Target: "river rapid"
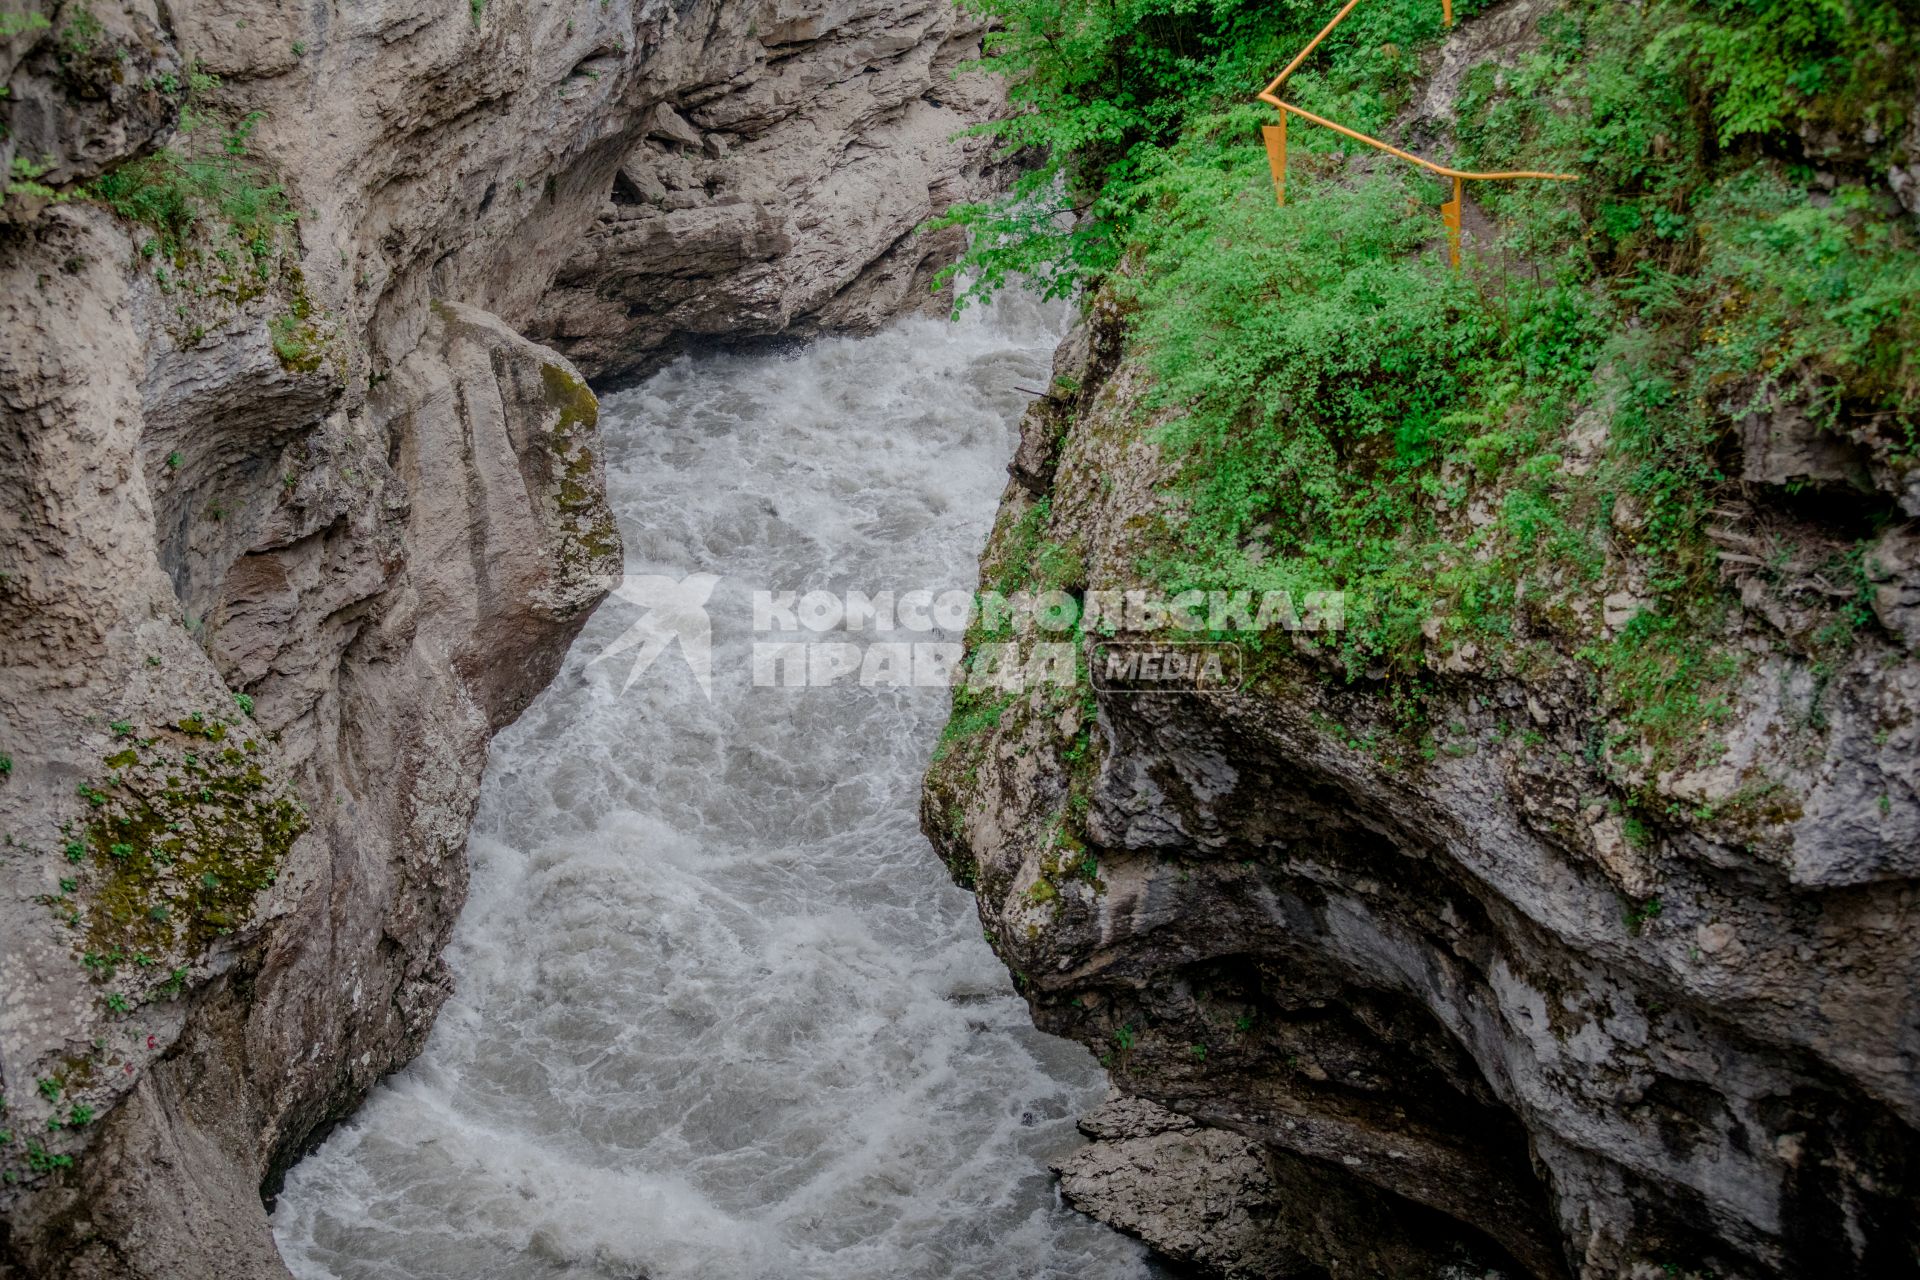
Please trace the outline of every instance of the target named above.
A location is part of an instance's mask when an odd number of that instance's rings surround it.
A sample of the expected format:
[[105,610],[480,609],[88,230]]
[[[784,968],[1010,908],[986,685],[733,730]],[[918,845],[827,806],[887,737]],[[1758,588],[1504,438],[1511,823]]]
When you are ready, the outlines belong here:
[[1000,494],[1026,387],[1043,385],[1064,318],[1061,309],[1012,296],[957,323],[913,318],[870,338],[821,340],[793,353],[688,358],[602,403],[609,492],[623,530],[632,581],[712,574],[710,699],[678,643],[636,675],[632,628],[648,611],[618,595],[596,612],[551,688],[495,742],[471,841],[472,889],[448,956],[458,984],[423,1053],[291,1172],[273,1218],[281,1253],[300,1280],[794,1280],[1127,1279],[1153,1274],[1138,1245],[1060,1205],[1045,1162],[1079,1143],[1073,1119],[1104,1096],[1104,1079],[1083,1048],[1038,1033],[982,937],[970,895],[954,887],[916,827],[919,781],[947,713],[943,688],[754,688],[752,592],[968,590]]

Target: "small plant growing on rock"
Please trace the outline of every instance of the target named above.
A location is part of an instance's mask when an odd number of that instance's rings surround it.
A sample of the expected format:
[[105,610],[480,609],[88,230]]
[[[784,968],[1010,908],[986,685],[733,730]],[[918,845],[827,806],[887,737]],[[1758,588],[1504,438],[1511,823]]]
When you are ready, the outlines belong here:
[[16,14],[6,13],[0,15],[0,39],[7,39],[26,32],[46,29],[52,24],[44,15],[37,13]]
[[83,6],[76,9],[59,34],[59,53],[63,61],[89,52],[104,32],[104,27],[89,8]]
[[301,332],[301,320],[291,313],[282,313],[270,322],[271,341],[276,354],[288,366],[298,365],[309,357],[309,350]]
[[1628,909],[1623,918],[1630,932],[1635,936],[1639,936],[1644,930],[1646,925],[1660,916],[1665,908],[1661,897],[1653,896]]
[[[284,241],[283,230],[298,218],[282,186],[271,181],[262,168],[248,158],[248,142],[261,116],[249,114],[220,135],[218,146],[203,145],[192,131],[202,120],[184,110],[182,133],[189,136],[183,150],[169,147],[118,168],[93,182],[88,194],[121,216],[151,228],[167,256],[178,259],[196,253],[193,231],[197,224],[212,224],[223,239],[244,248],[264,280]],[[218,82],[211,77],[195,75],[194,88],[211,88]]]
[[72,1167],[73,1161],[71,1157],[66,1155],[49,1153],[37,1144],[29,1144],[27,1155],[29,1168],[35,1172],[43,1173]]

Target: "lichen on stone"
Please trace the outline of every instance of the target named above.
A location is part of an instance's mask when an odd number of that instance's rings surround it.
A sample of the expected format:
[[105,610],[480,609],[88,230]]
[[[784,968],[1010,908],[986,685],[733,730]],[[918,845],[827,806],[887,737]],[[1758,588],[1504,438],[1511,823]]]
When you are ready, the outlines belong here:
[[135,963],[140,969],[194,962],[216,940],[233,934],[249,923],[258,893],[272,885],[290,848],[309,824],[286,781],[267,772],[263,744],[242,725],[197,711],[131,741],[103,757],[104,777],[76,788],[87,810],[68,830],[68,861],[78,869],[67,922],[79,934],[78,948],[98,981],[110,981],[124,964]]

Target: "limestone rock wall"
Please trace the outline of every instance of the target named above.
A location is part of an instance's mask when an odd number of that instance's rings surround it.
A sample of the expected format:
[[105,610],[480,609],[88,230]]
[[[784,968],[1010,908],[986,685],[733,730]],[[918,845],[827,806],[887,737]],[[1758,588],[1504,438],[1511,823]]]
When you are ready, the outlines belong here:
[[[1082,1207],[1217,1275],[1776,1277],[1915,1274],[1920,958],[1912,864],[1920,839],[1920,665],[1910,616],[1920,574],[1911,522],[1897,519],[1868,557],[1876,617],[1843,661],[1823,667],[1796,645],[1796,582],[1742,585],[1725,641],[1742,666],[1715,766],[1633,776],[1660,797],[1660,817],[1635,828],[1622,816],[1619,764],[1596,746],[1625,736],[1594,704],[1571,634],[1540,638],[1553,659],[1522,675],[1493,668],[1434,631],[1423,677],[1437,702],[1432,752],[1380,750],[1405,730],[1384,680],[1345,676],[1307,643],[1266,652],[1245,689],[1174,695],[1037,688],[952,739],[928,776],[923,822],[1031,1003],[1038,1026],[1082,1040],[1108,1063],[1124,1096],[1167,1111],[1104,1110],[1087,1122],[1097,1146],[1064,1168],[1065,1193]],[[1068,590],[1151,589],[1140,573],[1179,461],[1161,455],[1122,318],[1100,301],[1060,351],[1056,396],[1031,408],[984,571],[989,582],[1043,538],[1083,561]],[[1749,512],[1728,511],[1726,537],[1758,537],[1761,506],[1795,482],[1756,465]],[[1898,507],[1902,479],[1887,472],[1881,492]],[[1633,566],[1623,556],[1610,590],[1626,591]],[[1791,437],[1795,423],[1777,420],[1760,437]]]
[[[991,105],[951,73],[978,39],[947,5],[818,0],[612,0],[574,5],[408,0],[290,6],[254,0],[40,2],[0,14],[0,163],[13,173],[0,218],[0,1099],[0,1275],[253,1278],[281,1274],[260,1200],[304,1146],[419,1048],[450,985],[439,954],[465,895],[464,845],[489,738],[536,694],[620,566],[620,540],[605,502],[591,378],[640,372],[692,339],[868,325],[929,300],[930,259],[952,247],[911,227],[992,179],[980,144],[952,139]],[[126,218],[102,206],[100,184],[158,162],[179,163]],[[199,216],[169,224],[158,196],[186,190]]]

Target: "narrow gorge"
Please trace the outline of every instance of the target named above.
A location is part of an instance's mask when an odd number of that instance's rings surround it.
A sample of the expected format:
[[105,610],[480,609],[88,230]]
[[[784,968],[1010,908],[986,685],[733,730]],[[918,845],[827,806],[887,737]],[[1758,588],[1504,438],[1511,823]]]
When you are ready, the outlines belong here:
[[[1211,1277],[1239,1280],[1740,1280],[1920,1276],[1920,463],[1920,12],[1898,0],[686,0],[0,1],[0,1220],[4,1280],[840,1280]],[[1445,182],[1420,164],[1571,180]]]

